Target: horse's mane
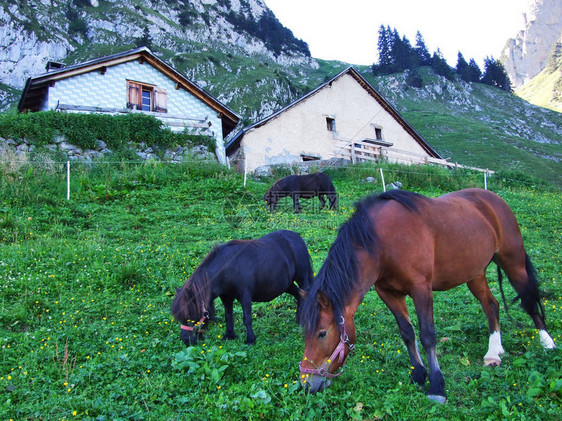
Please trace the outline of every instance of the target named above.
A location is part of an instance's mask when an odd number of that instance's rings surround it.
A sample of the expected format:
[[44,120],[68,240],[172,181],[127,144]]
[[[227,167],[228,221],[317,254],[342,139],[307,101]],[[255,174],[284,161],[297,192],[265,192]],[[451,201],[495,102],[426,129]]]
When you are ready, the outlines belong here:
[[357,249],[363,249],[372,254],[376,251],[377,239],[375,228],[370,219],[368,212],[374,207],[382,205],[390,200],[397,201],[412,212],[418,211],[418,204],[426,197],[408,191],[392,190],[379,195],[370,196],[360,201],[355,204],[355,214],[339,228],[338,234],[328,253],[327,257],[308,291],[305,299],[302,304],[300,321],[307,334],[311,334],[316,330],[320,307],[317,297],[319,292],[323,292],[331,302],[335,320],[339,321],[343,313],[348,298],[358,283],[358,277],[359,269],[356,256]]
[[210,301],[212,280],[210,277],[217,276],[217,272],[209,274],[208,269],[211,263],[218,255],[223,250],[231,246],[247,246],[260,247],[264,244],[260,238],[253,240],[232,240],[227,243],[216,245],[203,260],[177,293],[171,305],[171,313],[178,322],[183,323],[188,322],[195,323],[200,320],[203,314],[203,307],[209,306]]
[[211,291],[211,284],[207,268],[208,264],[216,257],[220,248],[224,245],[218,245],[208,254],[177,293],[171,305],[171,313],[178,322],[183,323],[195,323],[200,320],[203,314],[202,307],[207,307],[209,303]]

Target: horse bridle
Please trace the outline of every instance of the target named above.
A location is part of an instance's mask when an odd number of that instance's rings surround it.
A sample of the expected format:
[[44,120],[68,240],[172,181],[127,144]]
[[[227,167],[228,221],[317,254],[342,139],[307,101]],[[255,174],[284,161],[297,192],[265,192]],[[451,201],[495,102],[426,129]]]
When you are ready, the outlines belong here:
[[[342,326],[339,343],[331,355],[321,367],[312,369],[310,368],[304,368],[302,365],[302,360],[299,364],[301,374],[310,374],[328,378],[334,378],[338,376],[342,373],[344,364],[345,364],[347,357],[345,354],[345,345],[347,345],[350,352],[354,349],[355,344],[350,343],[349,338],[346,332],[344,316],[341,316],[341,321],[340,326]],[[341,369],[336,373],[330,373],[329,368],[332,362],[336,360],[337,357]]]
[[188,326],[183,324],[181,324],[181,329],[184,330],[192,332],[195,331],[199,334],[199,333],[203,333],[206,331],[202,327],[205,321],[209,319],[209,314],[205,307],[203,305],[202,310],[202,316],[200,320],[192,326]]

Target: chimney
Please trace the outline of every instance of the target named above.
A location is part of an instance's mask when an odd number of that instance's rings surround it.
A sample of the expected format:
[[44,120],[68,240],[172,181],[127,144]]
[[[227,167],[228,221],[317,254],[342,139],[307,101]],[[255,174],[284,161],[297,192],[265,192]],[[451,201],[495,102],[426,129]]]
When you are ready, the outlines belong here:
[[45,68],[47,72],[52,71],[50,70],[64,68],[66,64],[62,63],[53,61],[48,61]]

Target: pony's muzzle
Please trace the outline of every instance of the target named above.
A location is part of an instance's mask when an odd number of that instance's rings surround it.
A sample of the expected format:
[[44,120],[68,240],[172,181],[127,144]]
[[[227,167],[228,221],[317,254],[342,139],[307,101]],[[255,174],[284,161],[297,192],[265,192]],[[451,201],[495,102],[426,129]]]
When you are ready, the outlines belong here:
[[184,344],[188,347],[196,344],[198,339],[199,335],[195,334],[191,331],[181,330],[181,339]]

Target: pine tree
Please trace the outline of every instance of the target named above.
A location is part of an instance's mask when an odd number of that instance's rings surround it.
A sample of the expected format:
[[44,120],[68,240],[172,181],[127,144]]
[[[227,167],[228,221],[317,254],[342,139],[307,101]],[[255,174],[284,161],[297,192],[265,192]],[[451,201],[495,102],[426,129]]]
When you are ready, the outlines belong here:
[[469,60],[468,69],[469,81],[472,82],[479,82],[482,75],[482,73],[479,67],[473,58]]
[[492,57],[486,57],[485,62],[485,70],[481,80],[482,83],[497,87],[506,91],[511,92],[511,83],[509,78],[502,63]]
[[387,66],[391,65],[391,46],[389,36],[390,31],[385,28],[382,24],[379,29],[379,38],[378,42],[379,58],[379,64],[382,66]]
[[417,31],[416,36],[416,43],[414,49],[417,55],[419,60],[419,64],[422,66],[427,66],[431,65],[431,56],[426,46],[423,38],[420,32],[421,31]]
[[152,41],[149,30],[147,26],[145,26],[143,30],[143,36],[135,40],[135,43],[137,47],[146,47],[150,49],[152,49]]
[[469,70],[469,66],[465,59],[464,58],[461,52],[459,50],[456,68],[456,72],[464,82],[470,82]]
[[431,66],[435,73],[442,76],[451,81],[455,80],[454,79],[454,73],[453,69],[449,66],[444,58],[443,58],[439,48],[434,52],[431,60],[432,62]]

